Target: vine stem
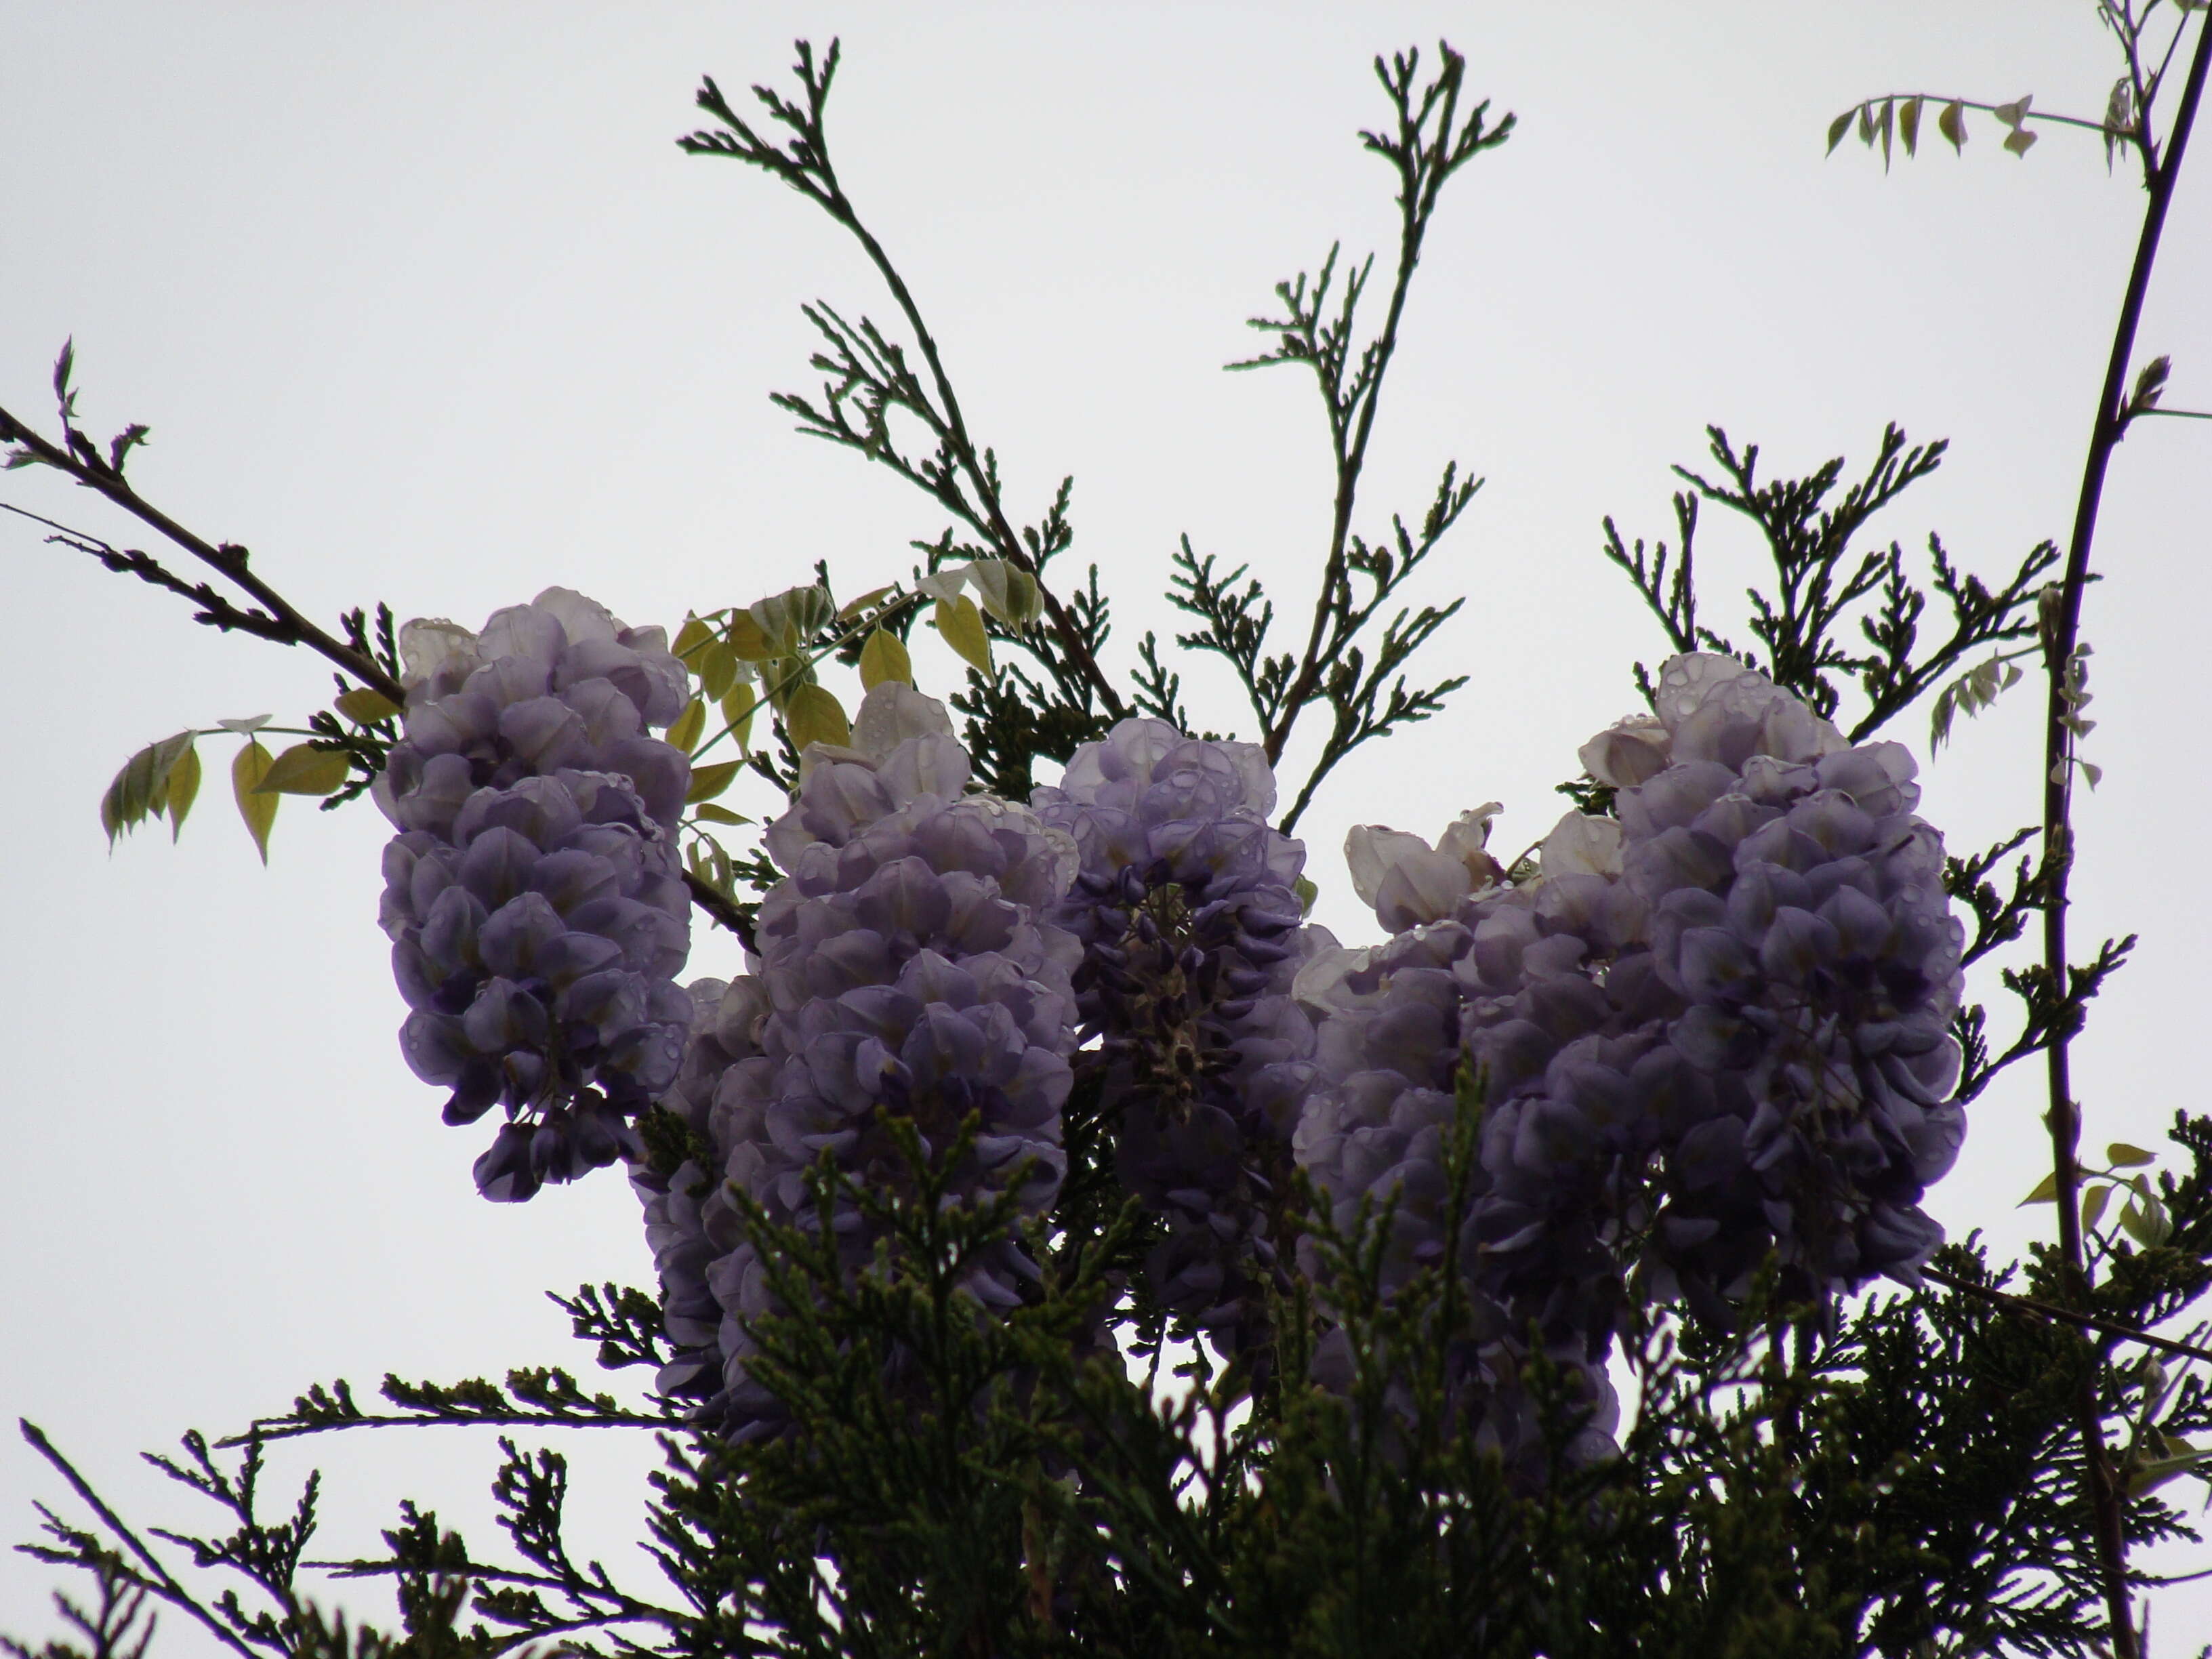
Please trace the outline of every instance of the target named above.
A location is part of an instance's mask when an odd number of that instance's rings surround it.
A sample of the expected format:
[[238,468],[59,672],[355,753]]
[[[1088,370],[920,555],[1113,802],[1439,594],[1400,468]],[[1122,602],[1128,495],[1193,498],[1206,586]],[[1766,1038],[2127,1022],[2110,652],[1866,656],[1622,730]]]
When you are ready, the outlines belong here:
[[[2212,57],[2212,27],[2202,26],[2166,154],[2156,160],[2148,146],[2147,113],[2136,137],[2144,155],[2148,199],[2097,407],[2063,579],[2045,620],[2045,643],[2048,688],[2045,738],[2044,858],[2045,886],[2043,928],[2044,963],[2052,989],[2063,998],[2069,990],[2066,924],[2069,880],[2075,852],[2070,812],[2073,764],[2068,674],[2079,643],[2081,616],[2100,504],[2112,451],[2124,434],[2126,376],[2164,225]],[[2121,1504],[2104,1441],[2095,1373],[2084,1372],[2077,1405],[2089,1498],[2095,1520],[2099,1559],[2117,1659],[2141,1659],[2141,1649],[2129,1607]],[[2070,1085],[2070,1031],[2062,1024],[2047,1051],[2048,1109],[2061,1247],[2071,1300],[2086,1303],[2090,1285],[2079,1212],[2081,1114]]]

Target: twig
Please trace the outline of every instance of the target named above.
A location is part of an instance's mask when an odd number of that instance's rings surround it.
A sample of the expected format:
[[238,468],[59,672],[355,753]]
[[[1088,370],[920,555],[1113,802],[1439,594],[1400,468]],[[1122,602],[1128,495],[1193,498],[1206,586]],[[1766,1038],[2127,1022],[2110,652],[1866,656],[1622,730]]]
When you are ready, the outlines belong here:
[[2073,1310],[2044,1301],[1973,1284],[1930,1266],[1921,1269],[1923,1275],[1960,1292],[1998,1304],[2017,1312],[2070,1324],[2193,1360],[2212,1362],[2212,1351],[2146,1332],[2099,1316]]
[[906,283],[842,190],[831,162],[822,116],[840,57],[839,43],[833,39],[817,73],[810,44],[800,41],[797,70],[807,100],[805,109],[763,87],[753,88],[773,117],[798,135],[789,155],[765,140],[734,111],[710,76],[706,80],[696,101],[738,135],[734,140],[712,133],[696,133],[678,142],[688,153],[720,155],[761,167],[808,197],[855,237],[886,284],[913,332],[927,363],[943,413],[938,417],[921,410],[973,487],[988,521],[981,527],[1009,562],[1037,580],[1040,600],[1054,634],[1112,720],[1121,720],[1127,709],[1115,687],[1101,669],[1066,607],[1043,582],[1039,567],[1005,516],[993,469],[986,465],[972,440],[938,347]]
[[[89,444],[65,449],[49,442],[5,409],[0,407],[0,441],[19,443],[38,460],[64,472],[144,522],[239,587],[263,605],[278,628],[257,627],[244,621],[232,623],[279,643],[305,645],[395,702],[404,702],[404,690],[380,665],[320,629],[248,568],[247,550],[233,544],[211,544],[146,501],[126,482],[119,467],[103,462]],[[204,603],[199,592],[165,572],[156,577],[147,567],[160,568],[148,555],[123,553],[109,547],[107,553],[134,562],[112,564]]]
[[106,1504],[36,1425],[19,1418],[19,1430],[24,1440],[52,1466],[107,1528],[149,1570],[165,1600],[191,1614],[226,1645],[246,1659],[264,1659],[188,1594],[147,1546]]

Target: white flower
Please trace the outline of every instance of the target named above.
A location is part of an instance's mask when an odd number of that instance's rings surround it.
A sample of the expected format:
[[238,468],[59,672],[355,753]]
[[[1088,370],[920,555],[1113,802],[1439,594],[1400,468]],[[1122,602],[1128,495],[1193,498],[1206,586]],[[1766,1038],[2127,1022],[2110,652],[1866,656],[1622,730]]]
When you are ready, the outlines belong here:
[[1663,769],[1669,761],[1670,737],[1659,719],[1646,714],[1626,717],[1582,745],[1577,757],[1591,778],[1619,789],[1640,784]]
[[1444,830],[1435,848],[1419,836],[1379,825],[1355,825],[1346,836],[1346,856],[1355,893],[1376,912],[1382,924],[1395,933],[1449,916],[1462,899],[1498,883],[1500,871],[1485,850],[1492,819],[1502,807],[1494,801],[1463,813]]
[[478,641],[477,635],[446,618],[417,618],[403,624],[398,635],[398,647],[402,666],[401,683],[408,690],[435,676],[441,669],[475,656]]
[[1623,830],[1618,819],[1571,811],[1564,815],[1541,843],[1539,856],[1541,872],[1547,878],[1583,873],[1617,878],[1622,872]]

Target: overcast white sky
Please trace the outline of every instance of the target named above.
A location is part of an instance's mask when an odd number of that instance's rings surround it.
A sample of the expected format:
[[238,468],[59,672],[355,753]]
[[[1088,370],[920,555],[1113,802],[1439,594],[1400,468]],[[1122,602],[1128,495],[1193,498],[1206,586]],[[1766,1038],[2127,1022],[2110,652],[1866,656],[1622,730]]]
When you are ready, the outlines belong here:
[[[0,401],[42,416],[54,351],[73,332],[90,426],[151,423],[139,487],[188,526],[253,549],[258,568],[316,616],[366,601],[469,620],[561,581],[641,622],[760,597],[828,557],[848,592],[892,579],[939,519],[894,480],[792,434],[767,392],[810,386],[801,301],[890,314],[858,248],[765,177],[676,151],[697,79],[782,80],[794,34],[846,40],[831,132],[842,175],[931,315],[976,433],[1000,450],[1015,507],[1031,517],[1072,471],[1078,558],[1099,561],[1121,605],[1115,662],[1153,625],[1176,537],[1259,569],[1299,610],[1326,535],[1330,478],[1310,380],[1222,374],[1279,277],[1390,236],[1389,179],[1352,136],[1383,113],[1368,58],[1443,34],[1520,132],[1454,181],[1431,240],[1377,429],[1362,525],[1421,509],[1448,458],[1489,478],[1425,588],[1474,596],[1430,661],[1472,677],[1450,715],[1345,766],[1307,823],[1327,921],[1360,938],[1335,849],[1354,820],[1422,830],[1495,797],[1513,848],[1550,823],[1577,743],[1632,705],[1626,663],[1664,653],[1626,586],[1598,556],[1600,516],[1671,539],[1669,462],[1699,462],[1711,420],[1792,471],[1870,451],[1886,419],[1954,448],[1878,528],[1999,577],[2039,538],[2063,537],[2141,201],[2087,136],[2005,155],[1990,125],[1890,173],[1856,146],[1822,160],[1827,119],[1864,94],[1923,88],[2100,114],[2114,69],[2086,0],[1863,3],[1199,5],[0,5]],[[328,692],[318,661],[193,628],[170,599],[0,525],[10,647],[0,659],[0,866],[16,872],[4,1001],[15,1043],[0,1235],[0,1409],[38,1420],[131,1515],[171,1525],[206,1521],[133,1462],[190,1425],[227,1431],[317,1379],[468,1375],[532,1360],[590,1366],[540,1291],[650,1275],[629,1191],[611,1175],[510,1210],[472,1195],[477,1133],[447,1131],[392,1042],[400,1009],[374,920],[380,818],[284,807],[264,873],[230,812],[213,743],[209,787],[179,847],[145,834],[106,853],[94,809],[123,757],[177,727],[272,710],[294,721]],[[2131,434],[2112,471],[2088,617],[2104,787],[2083,806],[2076,935],[2143,934],[2078,1052],[2091,1139],[2155,1140],[2174,1108],[2205,1109],[2195,1061],[2212,891],[2191,864],[2212,799],[2197,763],[2212,428],[2166,421]],[[319,1553],[359,1553],[408,1492],[495,1544],[484,1512],[493,1451],[453,1434],[314,1447],[335,1487]],[[2037,815],[2034,704],[2024,690],[1934,763],[1924,811],[1959,847],[1980,846]],[[2212,155],[2197,154],[2177,202],[2141,345],[2175,356],[2171,404],[2212,407]],[[1984,1099],[1939,1216],[2015,1244],[2047,1213],[2015,1211],[2045,1158],[2032,1078]],[[577,1448],[583,1534],[638,1577],[635,1449]],[[0,1445],[0,1534],[27,1535],[29,1499],[65,1494],[12,1438]],[[43,1632],[47,1571],[0,1556],[0,1628]],[[0,498],[136,539],[94,500],[18,472]],[[1705,535],[1716,605],[1752,573],[1752,542],[1716,517]],[[2166,1644],[2212,1623],[2202,1590],[2160,1601]],[[1237,714],[1201,668],[1193,706],[1218,725]],[[163,1653],[212,1650],[172,1618]]]

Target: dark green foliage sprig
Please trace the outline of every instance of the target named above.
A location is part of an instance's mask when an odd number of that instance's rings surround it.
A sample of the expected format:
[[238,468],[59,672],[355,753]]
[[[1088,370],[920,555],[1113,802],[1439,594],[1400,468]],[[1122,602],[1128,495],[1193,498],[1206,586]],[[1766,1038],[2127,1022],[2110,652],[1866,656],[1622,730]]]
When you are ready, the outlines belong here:
[[[594,1655],[1201,1655],[1227,1659],[1749,1654],[2076,1653],[2101,1638],[2102,1608],[2071,1411],[2085,1378],[2120,1438],[2131,1543],[2195,1536],[2160,1486],[2199,1475],[2185,1437],[2212,1428],[2203,1381],[2118,1352],[2124,1339],[2045,1317],[2064,1276],[2052,1252],[2033,1255],[2021,1297],[1974,1245],[1945,1250],[1923,1290],[1872,1298],[1827,1332],[1755,1288],[1735,1334],[1640,1319],[1626,1339],[1638,1407],[1616,1460],[1559,1471],[1542,1495],[1510,1492],[1493,1457],[1451,1429],[1445,1357],[1469,1333],[1455,1275],[1432,1267],[1382,1293],[1387,1205],[1346,1234],[1310,1217],[1320,1304],[1297,1297],[1279,1309],[1286,1378],[1302,1378],[1325,1311],[1347,1339],[1353,1374],[1342,1396],[1294,1382],[1266,1419],[1200,1382],[1163,1399],[1096,1338],[1097,1311],[1117,1296],[1127,1209],[1085,1243],[1047,1224],[1032,1239],[1046,1269],[1028,1307],[988,1319],[958,1286],[967,1262],[1014,1219],[1006,1203],[945,1204],[934,1162],[910,1139],[911,1199],[856,1188],[825,1164],[811,1174],[815,1224],[785,1228],[747,1216],[783,1310],[757,1323],[757,1376],[799,1419],[787,1439],[735,1448],[665,1420],[648,1528],[675,1601],[643,1597],[568,1547],[566,1462],[502,1437],[493,1490],[518,1561],[490,1563],[410,1504],[374,1559],[304,1563],[313,1497],[274,1527],[254,1518],[252,1463],[224,1469],[206,1445],[175,1474],[239,1524],[223,1539],[173,1534],[207,1571],[246,1575],[278,1611],[246,1610],[242,1654],[325,1659],[331,1628],[292,1585],[298,1565],[395,1582],[409,1635],[358,1632],[359,1655],[489,1656],[550,1639]],[[2191,1167],[2158,1184],[2171,1228],[2155,1247],[2111,1240],[2095,1315],[2137,1329],[2184,1315],[2212,1279],[2212,1121],[2181,1118],[2174,1135]],[[110,1540],[52,1521],[46,1555],[178,1606],[191,1591],[113,1553]],[[889,1231],[873,1264],[854,1274],[819,1222],[853,1204]],[[482,1384],[406,1390],[428,1421],[494,1423]],[[1582,1418],[1539,1354],[1529,1381],[1555,1449],[1572,1440]],[[1447,1178],[1463,1182],[1480,1123],[1470,1097],[1455,1129]],[[594,1342],[624,1294],[608,1287],[562,1305],[600,1309],[577,1332]],[[371,1419],[326,1396],[323,1427],[368,1426]]]
[[96,1549],[89,1560],[70,1563],[83,1565],[94,1581],[94,1602],[88,1607],[58,1590],[52,1598],[63,1622],[84,1638],[85,1645],[51,1639],[37,1649],[0,1633],[0,1651],[15,1659],[144,1659],[159,1623],[156,1613],[148,1604],[148,1594],[114,1553]]
[[[1393,280],[1382,323],[1370,339],[1358,339],[1358,308],[1373,271],[1373,256],[1337,275],[1341,245],[1333,246],[1317,271],[1276,284],[1280,313],[1250,319],[1250,326],[1277,337],[1273,349],[1227,365],[1234,371],[1292,362],[1312,369],[1325,407],[1334,476],[1330,532],[1307,638],[1294,650],[1268,650],[1276,609],[1246,564],[1218,574],[1215,555],[1198,556],[1186,536],[1175,556],[1169,599],[1200,625],[1175,637],[1181,647],[1223,657],[1235,675],[1256,723],[1255,737],[1272,764],[1279,763],[1305,710],[1326,704],[1331,724],[1312,769],[1294,793],[1279,827],[1289,833],[1332,769],[1360,744],[1438,712],[1465,676],[1413,686],[1400,671],[1463,605],[1401,606],[1371,646],[1360,644],[1372,622],[1457,521],[1482,483],[1449,463],[1417,533],[1394,514],[1389,539],[1371,544],[1352,529],[1359,486],[1382,384],[1395,352],[1406,300],[1443,184],[1472,157],[1504,142],[1515,125],[1512,114],[1486,125],[1486,100],[1460,118],[1465,58],[1440,45],[1440,69],[1424,83],[1417,51],[1374,62],[1395,118],[1389,131],[1361,132],[1364,147],[1389,162],[1397,178],[1400,233]],[[1150,635],[1143,647],[1145,704],[1164,718],[1175,719],[1180,684],[1164,676]]]
[[[848,447],[917,485],[979,541],[963,544],[950,529],[931,553],[932,568],[949,557],[993,556],[1038,579],[1045,624],[1018,637],[1050,684],[1060,721],[1092,736],[1127,712],[1123,697],[1097,658],[1106,633],[1104,606],[1092,583],[1091,610],[1069,605],[1042,580],[1046,563],[1073,543],[1065,512],[1071,485],[1064,480],[1052,506],[1036,526],[1018,530],[1006,507],[995,453],[974,440],[935,341],[904,278],[843,191],[830,157],[823,118],[841,53],[834,40],[818,64],[809,42],[796,42],[799,100],[757,85],[752,89],[771,124],[791,135],[780,143],[735,110],[711,77],[704,80],[696,103],[720,125],[678,141],[688,153],[728,157],[762,168],[813,202],[859,240],[893,296],[921,359],[917,370],[905,348],[865,316],[850,322],[827,304],[810,304],[804,311],[824,343],[810,363],[824,379],[817,396],[778,392],[772,400],[798,417],[801,432]],[[917,423],[925,447],[908,447],[893,428],[895,413]],[[1005,772],[1014,762],[1002,756],[995,769]]]
[[[1957,671],[1978,649],[2035,637],[2037,597],[2059,553],[2047,540],[2030,550],[2004,585],[1996,589],[1954,564],[1938,536],[1929,537],[1930,574],[1924,588],[1908,574],[1900,544],[1863,550],[1854,544],[1870,520],[1941,464],[1945,441],[1909,447],[1903,431],[1887,426],[1869,467],[1832,502],[1845,463],[1836,457],[1802,477],[1759,482],[1759,445],[1737,450],[1720,427],[1707,428],[1719,483],[1679,465],[1674,470],[1692,489],[1674,497],[1679,551],[1639,540],[1626,546],[1611,518],[1604,520],[1605,556],[1626,574],[1678,653],[1710,650],[1739,657],[1800,695],[1823,717],[1837,717],[1844,684],[1854,684],[1866,704],[1845,730],[1851,742],[1863,742]],[[1771,568],[1771,585],[1749,586],[1747,632],[1761,650],[1741,647],[1703,620],[1694,547],[1700,501],[1720,504],[1750,520],[1759,531]],[[1922,631],[1932,594],[1946,604],[1950,631],[1923,647]],[[1647,669],[1636,665],[1637,684],[1648,700],[1654,691]]]

